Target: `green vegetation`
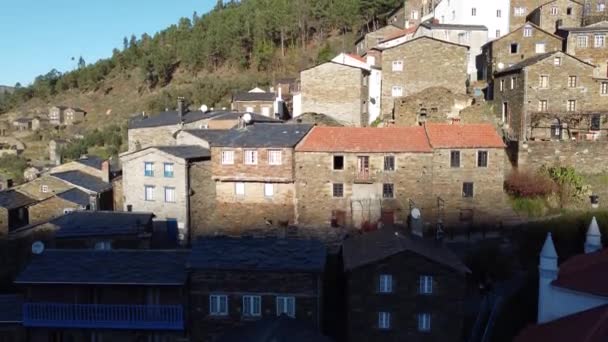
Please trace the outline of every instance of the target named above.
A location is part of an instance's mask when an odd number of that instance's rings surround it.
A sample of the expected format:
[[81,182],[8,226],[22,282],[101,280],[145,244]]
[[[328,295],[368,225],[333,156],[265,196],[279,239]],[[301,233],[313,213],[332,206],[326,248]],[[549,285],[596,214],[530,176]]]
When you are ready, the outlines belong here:
[[511,199],[513,209],[519,213],[524,214],[528,217],[540,217],[544,215],[546,211],[545,199],[537,197],[535,198],[515,197]]
[[27,160],[21,156],[11,155],[5,155],[0,158],[0,175],[3,175],[11,179],[15,182],[18,183],[23,181],[23,173],[27,166]]
[[580,201],[584,199],[588,189],[585,185],[583,176],[576,172],[575,167],[552,167],[550,168],[542,168],[541,173],[547,174],[558,186],[558,193],[560,201],[560,207],[564,208],[568,203]]
[[125,126],[121,127],[117,125],[110,125],[112,126],[107,126],[100,130],[95,129],[84,137],[84,139],[77,140],[64,147],[60,152],[63,157],[68,160],[74,160],[80,158],[82,155],[92,153],[94,148],[95,154],[103,158],[116,157],[118,153],[125,150],[127,146],[123,146],[123,142],[127,142],[126,135],[127,130]]

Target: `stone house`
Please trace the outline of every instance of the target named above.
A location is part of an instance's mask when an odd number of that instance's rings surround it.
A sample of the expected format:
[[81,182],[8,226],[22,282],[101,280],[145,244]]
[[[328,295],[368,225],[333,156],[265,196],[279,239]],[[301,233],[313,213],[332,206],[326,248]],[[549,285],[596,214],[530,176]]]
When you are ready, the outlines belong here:
[[534,140],[594,140],[603,139],[606,135],[608,99],[608,89],[605,82],[593,78],[595,66],[563,52],[551,52],[527,59],[497,73],[494,86],[495,102],[495,113],[504,124],[504,130],[508,139],[521,141]]
[[328,227],[357,227],[368,229],[380,222],[386,224],[405,223],[411,209],[409,206],[414,202],[422,211],[430,207],[426,194],[431,175],[432,152],[423,127],[372,128],[328,127],[317,126],[296,146],[295,162],[296,192],[297,196],[296,209],[296,223],[303,226]]
[[511,0],[510,3],[509,28],[509,33],[517,29],[526,23],[528,15],[548,0]]
[[120,157],[123,168],[122,179],[125,211],[133,211],[154,212],[156,220],[167,222],[167,234],[181,244],[189,244],[193,227],[190,223],[191,200],[190,171],[193,163],[204,163],[208,166],[210,155],[209,150],[200,146],[179,145],[175,146],[162,146],[145,148],[141,150],[124,153]]
[[0,137],[4,137],[8,135],[11,129],[11,128],[10,124],[6,121],[0,121]]
[[84,121],[86,115],[86,111],[83,111],[85,110],[78,108],[70,107],[65,110],[64,117],[64,124],[67,125],[72,125],[80,123]]
[[9,188],[13,187],[14,184],[13,179],[8,177],[1,174],[0,175],[0,191],[9,189]]
[[51,168],[51,173],[56,173],[70,171],[79,171],[98,178],[105,182],[110,182],[111,175],[110,166],[110,161],[96,156],[89,156],[85,155],[80,158]]
[[404,5],[400,6],[389,13],[387,23],[406,29],[414,27],[428,19],[433,13],[435,8],[440,1],[441,0],[409,0],[405,1]]
[[434,12],[434,17],[441,24],[472,25],[487,26],[489,39],[495,39],[504,35],[508,32],[509,22],[508,10],[509,11],[510,0],[495,0],[489,1],[467,0],[454,0],[446,1],[439,1]]
[[403,26],[399,27],[400,26],[394,24],[390,24],[371,32],[367,33],[359,38],[355,43],[356,49],[357,54],[361,56],[369,50],[377,45],[387,37],[399,32],[403,29]]
[[71,189],[75,187],[57,178],[51,176],[47,174],[43,174],[38,178],[15,187],[19,192],[36,200],[36,201],[40,201]]
[[[211,169],[212,179],[215,183],[212,192],[216,196],[206,199],[215,202],[211,212],[199,212],[197,216],[208,217],[209,226],[197,227],[203,233],[213,233],[219,231],[226,233],[238,233],[250,229],[294,223],[295,181],[294,148],[313,126],[302,124],[256,124],[229,131],[218,139],[211,142]],[[203,193],[203,191],[194,189],[195,193]]]
[[32,119],[31,124],[31,129],[34,131],[38,131],[42,129],[45,129],[49,124],[49,119],[45,117],[40,116],[36,116]]
[[62,162],[62,154],[61,156],[62,151],[61,151],[68,143],[68,141],[59,139],[54,139],[49,141],[49,158],[50,162],[56,165],[60,165]]
[[346,300],[348,341],[451,341],[458,340],[463,336],[464,316],[464,299],[467,287],[466,277],[470,272],[457,256],[445,247],[433,241],[405,235],[389,228],[384,228],[377,231],[354,236],[344,241],[343,246],[344,271],[346,275]]
[[266,117],[274,118],[277,113],[275,110],[275,101],[276,97],[274,92],[262,92],[251,91],[247,92],[242,92],[234,94],[232,98],[232,105],[231,110],[244,113],[254,113],[262,115]]
[[191,336],[194,341],[213,341],[217,336],[250,322],[268,317],[286,315],[320,330],[323,307],[322,302],[323,276],[326,260],[326,247],[318,240],[263,238],[238,238],[216,237],[200,239],[194,244],[188,263],[190,274],[190,317],[196,324],[192,326]]
[[419,92],[427,88],[439,86],[449,89],[455,93],[466,93],[468,56],[469,50],[468,46],[453,43],[426,36],[421,36],[392,47],[382,49],[382,115],[387,116],[392,116],[395,98],[406,96]]
[[594,76],[599,79],[608,80],[608,44],[605,42],[608,35],[608,21],[598,22],[598,23],[583,27],[562,27],[559,32],[566,40],[566,52],[596,66]]
[[460,112],[464,109],[472,105],[473,98],[465,94],[456,94],[448,89],[441,87],[431,87],[413,95],[395,99],[395,105],[394,116],[391,123],[397,126],[418,126],[428,122],[439,123],[450,123],[461,122],[464,118],[461,117]]
[[187,295],[185,290],[187,278],[185,263],[188,253],[183,251],[161,250],[76,250],[49,249],[38,255],[34,255],[31,261],[17,277],[15,283],[26,295],[23,307],[23,324],[31,341],[66,340],[81,341],[90,340],[132,341],[147,340],[180,341],[184,339],[186,326],[185,306]]
[[357,126],[365,126],[369,124],[368,101],[371,69],[364,60],[353,62],[351,57],[342,62],[332,61],[301,71],[301,85],[302,113],[312,113],[325,114],[346,125]]
[[608,20],[608,5],[605,0],[584,0],[584,7],[583,26],[585,26]]
[[[494,74],[523,61],[523,60],[550,52],[562,50],[562,38],[550,32],[544,30],[532,23],[529,22],[512,31],[508,34],[498,39],[489,42],[482,47],[482,55],[481,59],[483,76],[488,82],[492,88]],[[492,99],[493,94],[491,92],[488,97]]]
[[64,215],[73,211],[86,210],[91,210],[91,198],[89,194],[77,188],[72,189],[68,190],[54,195],[29,206],[28,210],[29,214],[29,220],[30,224],[34,224],[50,220],[57,217]]
[[65,116],[64,117],[64,112],[67,107],[63,106],[54,106],[49,109],[49,120],[51,125],[57,126],[63,124]]
[[557,32],[562,27],[581,27],[583,16],[583,3],[575,0],[552,0],[541,5],[532,11],[528,16],[528,20],[548,32]]
[[13,128],[16,130],[20,131],[24,131],[31,130],[32,128],[32,119],[28,118],[19,118],[13,121]]
[[0,192],[0,235],[6,235],[8,232],[29,224],[28,212],[27,207],[36,201],[32,198],[14,190],[5,190]]
[[[81,171],[74,170],[50,174],[46,179],[50,178],[54,178],[64,183],[68,186],[68,189],[76,188],[88,194],[90,199],[90,210],[113,210],[113,196],[111,183],[105,181]],[[50,196],[54,193],[57,193],[54,188],[48,187],[46,194]],[[40,191],[44,192],[44,184],[40,186]],[[38,179],[43,179],[46,177],[42,177]]]
[[38,168],[34,167],[27,167],[23,172],[23,177],[26,182],[32,181],[40,176],[41,172]]

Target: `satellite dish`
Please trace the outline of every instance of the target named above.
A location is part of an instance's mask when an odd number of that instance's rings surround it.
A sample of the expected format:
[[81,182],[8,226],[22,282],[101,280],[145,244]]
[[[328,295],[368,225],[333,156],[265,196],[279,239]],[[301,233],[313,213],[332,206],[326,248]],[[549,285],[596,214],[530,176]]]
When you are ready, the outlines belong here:
[[419,209],[417,208],[413,208],[411,211],[410,216],[411,214],[412,219],[418,220],[421,216],[421,213]]
[[37,241],[33,243],[31,249],[33,254],[40,255],[44,250],[44,243],[40,241]]
[[500,70],[504,69],[505,66],[504,63],[500,62],[502,63],[498,63],[497,68],[498,66],[499,71]]
[[252,119],[252,115],[249,113],[245,113],[242,117],[243,121],[247,124],[251,123]]
[[201,112],[203,112],[204,113],[208,111],[208,107],[204,104],[200,107]]

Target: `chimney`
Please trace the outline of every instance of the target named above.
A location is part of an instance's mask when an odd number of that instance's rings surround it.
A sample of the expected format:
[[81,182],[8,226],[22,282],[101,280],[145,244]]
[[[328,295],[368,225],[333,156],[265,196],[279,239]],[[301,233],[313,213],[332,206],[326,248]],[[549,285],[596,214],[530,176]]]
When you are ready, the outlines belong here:
[[102,174],[101,178],[103,182],[109,183],[110,181],[110,161],[108,160],[106,160],[102,162],[101,167],[101,172]]
[[185,102],[185,98],[183,97],[178,97],[177,100],[177,110],[180,121],[181,123],[183,120],[183,115],[185,112],[184,104]]

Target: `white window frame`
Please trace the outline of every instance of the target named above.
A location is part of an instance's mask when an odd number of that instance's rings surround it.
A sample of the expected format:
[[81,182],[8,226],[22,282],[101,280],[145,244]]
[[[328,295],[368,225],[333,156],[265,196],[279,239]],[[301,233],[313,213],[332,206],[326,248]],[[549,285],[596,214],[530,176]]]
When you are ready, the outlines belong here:
[[176,188],[174,187],[165,187],[164,190],[164,197],[165,203],[176,203],[176,199],[175,192]]
[[245,183],[240,182],[236,182],[238,183],[235,183],[235,195],[238,196],[245,196],[246,192],[245,187]]
[[608,82],[604,81],[602,82],[600,82],[600,95],[604,96],[608,95]]
[[271,165],[282,165],[282,150],[268,150],[268,164]]
[[501,79],[499,83],[499,89],[502,93],[504,91],[505,85],[505,80],[503,79]]
[[552,6],[551,9],[551,15],[555,16],[559,14],[559,8],[556,6]]
[[540,75],[539,84],[539,88],[544,89],[549,88],[549,76],[547,75]]
[[561,57],[557,56],[555,57],[554,58],[554,63],[553,61],[554,66],[561,66]]
[[587,48],[588,46],[588,36],[584,35],[582,35],[577,37],[577,47],[580,48]]
[[242,315],[245,317],[261,317],[261,304],[262,298],[258,295],[244,295],[242,298]]
[[419,294],[428,295],[433,294],[433,277],[428,275],[421,275],[419,278],[419,287],[418,292]]
[[276,312],[277,316],[282,316],[280,315],[285,314],[290,317],[295,318],[296,316],[296,298],[293,296],[276,296]]
[[[476,164],[477,168],[488,168],[489,166],[489,160],[490,154],[488,150],[478,150],[476,154]],[[486,165],[484,166],[480,166],[479,163],[479,154],[481,153],[485,153],[486,155]]]
[[[163,176],[167,178],[171,178],[174,177],[174,164],[172,163],[164,163],[163,166]],[[169,176],[167,176],[168,173],[172,174]]]
[[524,16],[526,12],[526,8],[522,7],[515,7],[514,10],[514,16]]
[[392,71],[395,72],[402,72],[403,70],[404,64],[403,60],[397,60],[392,62]]
[[156,201],[155,200],[155,189],[156,187],[152,185],[144,185],[144,200],[150,202]]
[[43,184],[43,185],[40,186],[40,191],[43,193],[47,193],[49,192],[49,188],[48,185]]
[[262,113],[260,113],[264,116],[268,117],[272,116],[270,114],[271,108],[269,107],[262,107]]
[[605,47],[605,35],[595,35],[594,38],[594,47],[597,48],[601,48]]
[[247,106],[245,110],[245,112],[249,113],[253,113],[254,111],[254,107],[250,106]]
[[389,274],[380,274],[378,278],[378,293],[388,294],[389,293],[393,293],[393,276]]
[[566,103],[567,108],[567,112],[576,112],[577,108],[577,100],[567,100],[567,105]]
[[378,329],[386,330],[391,329],[391,313],[389,312],[378,312]]
[[511,90],[515,89],[516,83],[516,77],[511,77],[510,80],[510,88]]
[[[147,177],[154,177],[154,163],[152,162],[144,162],[144,175]],[[149,175],[148,173],[149,171]]]
[[502,13],[501,9],[497,9],[496,12],[496,16],[497,18],[501,18],[502,17]]
[[568,88],[574,88],[578,87],[578,77],[575,75],[569,75],[568,78]]
[[428,313],[420,313],[416,316],[418,316],[418,331],[423,332],[429,332],[431,329],[431,315]]
[[523,29],[523,37],[532,37],[533,33],[532,28],[531,26],[525,26]]
[[543,42],[539,42],[535,44],[535,53],[539,54],[547,52],[546,51],[546,44]]
[[548,100],[539,100],[539,104],[538,108],[539,112],[547,112],[548,110]]
[[233,150],[226,150],[221,152],[221,164],[224,165],[234,165],[234,159],[235,151]]
[[272,183],[265,183],[264,186],[264,197],[269,198],[273,197],[275,193],[274,184]]
[[247,165],[257,165],[258,163],[258,151],[253,149],[245,149],[244,152],[244,164]]
[[214,316],[228,316],[228,299],[227,295],[211,294],[213,295],[209,295],[209,315]]
[[403,95],[403,87],[401,86],[393,86],[391,90],[391,96],[394,97],[402,97]]

